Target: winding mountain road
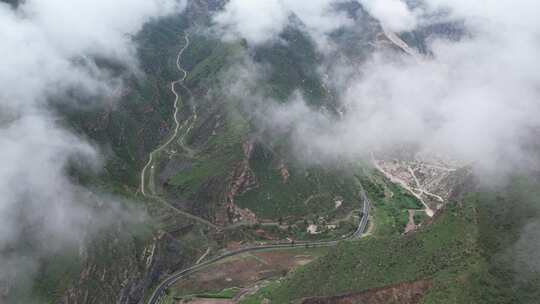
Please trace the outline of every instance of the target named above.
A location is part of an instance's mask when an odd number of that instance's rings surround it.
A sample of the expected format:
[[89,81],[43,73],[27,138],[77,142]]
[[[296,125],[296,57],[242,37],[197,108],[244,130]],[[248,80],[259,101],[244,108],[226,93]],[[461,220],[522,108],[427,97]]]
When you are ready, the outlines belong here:
[[[174,112],[173,116],[175,123],[174,131],[170,138],[167,141],[150,153],[148,161],[141,171],[140,178],[141,182],[140,189],[143,196],[157,201],[173,211],[202,224],[217,229],[221,228],[207,220],[184,211],[176,207],[169,203],[164,199],[156,195],[153,186],[148,188],[146,177],[148,173],[150,169],[150,184],[153,184],[153,179],[155,167],[156,156],[170,146],[178,136],[182,125],[178,118],[178,114],[180,110],[181,97],[176,90],[176,86],[179,85],[186,89],[191,97],[191,91],[185,87],[184,82],[189,74],[180,64],[182,56],[185,51],[190,45],[189,33],[184,35],[185,44],[179,52],[176,59],[176,66],[183,76],[179,79],[170,83],[171,90],[175,97],[174,104]],[[186,148],[184,144],[184,139],[191,130],[197,119],[196,109],[193,107],[193,114],[190,125],[182,136],[179,144],[191,154],[191,149]]]
[[192,266],[174,273],[163,280],[154,290],[147,302],[147,304],[159,304],[165,295],[165,291],[178,281],[211,265],[228,258],[246,253],[279,249],[283,250],[299,248],[312,248],[333,247],[338,245],[341,241],[361,239],[366,230],[369,218],[369,211],[371,204],[363,188],[362,187],[360,194],[360,198],[363,203],[363,215],[356,231],[348,237],[336,240],[329,241],[307,242],[293,242],[281,243],[249,247],[226,253],[220,255],[203,262],[197,263]]
[[[355,240],[361,238],[365,233],[369,219],[369,212],[371,204],[367,195],[361,184],[360,199],[363,203],[362,212],[362,217],[355,232],[345,238],[330,241],[310,242],[297,242],[281,243],[250,247],[245,248],[219,255],[203,262],[201,261],[206,255],[201,258],[192,266],[174,273],[165,278],[154,290],[147,302],[149,304],[159,304],[165,295],[165,291],[178,281],[211,265],[228,258],[250,252],[254,252],[279,249],[283,250],[299,248],[309,248],[332,247],[346,240]],[[385,36],[394,44],[408,54],[418,59],[418,54],[412,49],[398,36],[394,33],[383,28]],[[177,112],[178,95],[174,89],[176,83],[182,84],[188,74],[179,64],[180,57],[189,44],[189,39],[186,34],[186,45],[179,54],[177,62],[178,69],[184,73],[184,77],[180,81],[173,82],[172,89],[176,96],[175,108]],[[179,124],[175,115],[175,119],[177,126],[174,136],[166,143],[155,151],[156,153],[167,147],[178,134]],[[144,187],[144,170],[141,176],[141,189],[144,195]],[[153,153],[145,169],[153,163]],[[406,188],[415,195],[416,193],[407,186]],[[188,133],[192,127],[187,129]],[[185,134],[181,140],[183,141]],[[385,171],[380,169],[383,173]]]
[[[356,230],[352,234],[347,237],[336,240],[329,241],[307,242],[295,242],[281,243],[249,247],[222,254],[206,261],[202,261],[207,254],[202,257],[192,266],[174,273],[165,278],[154,290],[147,302],[149,304],[156,304],[161,302],[166,290],[176,282],[186,276],[227,258],[251,252],[279,249],[310,248],[331,247],[336,246],[339,242],[347,240],[354,240],[362,237],[366,229],[369,218],[369,211],[371,204],[361,184],[359,184],[361,189],[359,196],[362,203],[362,217]],[[190,46],[189,34],[185,33],[185,46],[179,51],[176,62],[177,69],[184,75],[181,78],[171,83],[171,90],[175,96],[174,107],[174,116],[175,126],[173,135],[163,144],[150,153],[149,159],[142,171],[140,177],[141,180],[140,189],[143,196],[156,200],[164,204],[165,206],[186,217],[213,228],[218,229],[226,229],[230,227],[220,227],[204,219],[181,210],[170,204],[164,199],[156,195],[153,188],[148,189],[146,177],[150,169],[150,178],[154,175],[155,161],[158,154],[166,149],[179,135],[179,131],[188,123],[187,121],[182,125],[178,119],[181,98],[176,90],[177,85],[182,86],[191,96],[191,91],[183,84],[189,74],[180,64],[181,58],[184,52]],[[188,147],[186,147],[184,142],[186,137],[193,128],[197,118],[196,108],[193,106],[193,113],[190,125],[186,129],[185,133],[180,137],[179,144],[184,149],[190,154],[195,153]]]
[[190,45],[189,35],[187,33],[184,37],[185,39],[185,43],[184,47],[180,50],[177,56],[176,65],[178,70],[183,73],[183,77],[175,81],[171,82],[171,92],[175,95],[174,108],[174,112],[173,116],[175,123],[174,133],[164,144],[160,146],[150,153],[149,159],[147,163],[141,172],[141,178],[140,176],[141,184],[140,186],[143,196],[148,196],[148,193],[146,191],[147,186],[146,183],[146,177],[148,169],[153,170],[155,167],[155,161],[156,155],[164,150],[177,138],[181,124],[178,118],[178,114],[180,107],[180,97],[176,90],[176,85],[184,82],[188,75],[187,71],[182,68],[180,64],[180,59],[184,52]]

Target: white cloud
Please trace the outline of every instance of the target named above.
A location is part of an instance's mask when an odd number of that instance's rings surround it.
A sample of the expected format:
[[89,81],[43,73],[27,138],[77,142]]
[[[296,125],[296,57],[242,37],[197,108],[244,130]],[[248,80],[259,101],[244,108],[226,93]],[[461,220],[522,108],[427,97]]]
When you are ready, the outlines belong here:
[[306,31],[316,40],[321,47],[326,47],[326,40],[325,35],[343,26],[352,24],[350,18],[342,12],[338,12],[334,9],[334,5],[345,1],[341,0],[313,0],[308,2],[300,0],[232,0],[227,3],[224,9],[215,16],[214,20],[217,24],[218,28],[225,34],[225,39],[231,39],[244,38],[251,44],[262,44],[275,39],[289,23],[289,17],[294,15],[300,19],[305,26]]
[[410,10],[405,2],[401,0],[360,0],[361,3],[372,16],[380,21],[383,26],[394,32],[399,32],[413,30],[417,24],[417,20],[414,13]]
[[[302,98],[294,96],[291,105],[275,106],[262,110],[261,120],[264,125],[278,132],[292,132],[298,155],[311,159],[359,158],[377,149],[391,149],[401,144],[415,144],[427,150],[442,152],[474,165],[478,172],[493,174],[526,168],[540,168],[539,158],[532,148],[536,143],[540,122],[537,117],[540,112],[540,73],[537,56],[540,52],[540,20],[533,15],[540,5],[531,0],[507,1],[487,1],[481,6],[475,2],[456,0],[428,0],[424,12],[412,14],[418,19],[400,30],[411,30],[416,23],[425,25],[433,20],[434,12],[448,12],[444,19],[463,20],[469,33],[457,41],[431,39],[427,41],[431,55],[421,58],[413,58],[401,53],[377,52],[357,71],[351,66],[336,66],[329,79],[340,79],[336,87],[340,88],[343,115],[339,120],[304,106]],[[430,15],[431,21],[421,17]],[[404,15],[398,11],[397,17]]]
[[288,18],[288,14],[281,0],[258,1],[248,0],[233,0],[228,2],[224,10],[214,17],[214,21],[218,23],[222,28],[226,34],[226,38],[230,39],[235,38],[244,38],[254,44],[260,44],[274,38],[279,34],[286,23]]
[[[76,88],[96,96],[106,93],[122,84],[120,79],[113,78],[95,64],[93,60],[96,56],[122,62],[131,71],[138,70],[132,38],[148,20],[182,9],[186,1],[164,0],[26,0],[16,10],[0,2],[0,39],[2,43],[0,50],[0,82],[2,86],[0,95],[0,207],[0,285],[4,279],[12,283],[14,274],[21,274],[21,269],[32,270],[37,258],[60,249],[65,242],[73,242],[83,239],[87,229],[103,220],[91,209],[81,204],[88,200],[88,192],[72,182],[66,174],[66,166],[73,161],[98,166],[100,158],[98,152],[88,143],[65,130],[55,122],[55,117],[47,110],[49,98],[61,95],[67,89]],[[38,231],[32,234],[34,244],[39,250],[23,258],[5,249],[12,248],[28,229],[38,227]],[[94,225],[87,225],[91,220]]]
[[93,67],[91,62],[87,61],[88,66],[75,65],[74,59],[83,59],[89,56],[101,56],[121,61],[134,67],[136,62],[134,55],[134,48],[131,42],[131,36],[139,31],[143,24],[151,18],[163,15],[180,5],[172,0],[134,1],[123,0],[113,1],[102,0],[98,1],[78,0],[69,1],[57,0],[42,1],[38,0],[26,1],[16,12],[6,5],[0,5],[0,39],[2,43],[0,54],[4,63],[0,68],[0,81],[9,88],[0,92],[1,106],[11,105],[12,110],[19,110],[31,103],[44,101],[42,94],[48,91],[72,85],[82,85],[90,91],[105,90],[110,85],[102,79],[108,76]]

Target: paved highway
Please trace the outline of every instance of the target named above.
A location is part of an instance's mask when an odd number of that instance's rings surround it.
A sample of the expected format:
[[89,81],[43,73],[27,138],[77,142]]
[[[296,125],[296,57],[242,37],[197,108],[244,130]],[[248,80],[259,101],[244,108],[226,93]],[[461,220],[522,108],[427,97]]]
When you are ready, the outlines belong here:
[[254,252],[267,250],[278,249],[312,248],[331,247],[336,246],[340,241],[358,239],[364,234],[368,223],[370,206],[371,204],[363,188],[360,190],[360,198],[363,203],[362,211],[363,215],[355,232],[346,238],[331,241],[282,243],[250,247],[245,248],[223,254],[203,262],[177,272],[169,276],[158,285],[147,302],[149,304],[156,304],[160,303],[167,289],[181,279],[202,269],[210,265],[228,258],[250,252]]
[[362,236],[366,230],[369,218],[370,201],[369,200],[366,193],[361,184],[360,185],[361,189],[360,193],[360,197],[363,203],[362,213],[363,215],[357,228],[353,235],[353,238],[358,238]]

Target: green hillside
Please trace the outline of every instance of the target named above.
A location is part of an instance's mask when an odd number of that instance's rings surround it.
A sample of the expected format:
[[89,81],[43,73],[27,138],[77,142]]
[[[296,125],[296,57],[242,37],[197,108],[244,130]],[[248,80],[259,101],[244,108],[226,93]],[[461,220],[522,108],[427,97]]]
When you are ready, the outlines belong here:
[[[384,48],[381,26],[364,12],[356,1],[340,3],[337,7],[356,18],[363,30],[340,29],[329,36],[338,49],[324,55],[303,26],[288,25],[274,42],[255,46],[242,39],[228,40],[209,30],[211,10],[225,1],[192,0],[184,14],[151,20],[134,39],[137,43],[141,73],[133,75],[111,62],[96,60],[98,65],[123,79],[125,85],[112,100],[100,100],[98,106],[58,102],[54,108],[61,124],[98,147],[104,158],[104,169],[96,172],[75,163],[66,169],[73,182],[90,189],[88,195],[99,197],[91,207],[104,214],[117,214],[101,204],[104,199],[119,201],[118,209],[137,210],[132,217],[118,217],[61,252],[37,258],[36,278],[29,289],[17,286],[10,293],[9,303],[144,303],[156,286],[171,274],[191,266],[203,255],[208,259],[239,248],[282,242],[341,240],[355,232],[363,215],[361,190],[365,189],[370,201],[368,237],[341,242],[319,258],[290,272],[281,272],[260,289],[254,288],[239,302],[246,304],[271,304],[300,303],[313,297],[326,297],[383,290],[417,282],[427,283],[416,303],[477,303],[484,304],[537,303],[540,296],[540,268],[530,264],[540,260],[536,245],[539,224],[535,220],[540,214],[540,183],[534,176],[515,178],[505,187],[482,189],[467,185],[476,192],[457,195],[433,219],[427,218],[422,202],[399,185],[391,182],[367,163],[355,163],[349,160],[306,161],[291,151],[292,140],[287,131],[275,135],[260,123],[255,107],[285,104],[298,94],[303,96],[311,110],[323,112],[338,122],[344,109],[338,103],[341,92],[326,84],[329,79],[321,65],[342,61],[354,69],[377,48]],[[254,62],[265,71],[245,88],[237,68]],[[407,33],[403,37],[412,44],[424,46],[427,34]],[[37,247],[29,236],[14,252],[29,254]],[[209,298],[231,298],[234,288],[221,294],[217,291],[204,294]],[[421,225],[418,231],[403,235],[409,220]],[[178,63],[187,73],[184,81],[177,81],[184,75],[177,65],[178,54],[190,40]],[[178,94],[178,114],[174,117],[175,94]],[[309,226],[317,226],[318,232],[311,232]]]
[[463,202],[452,204],[429,226],[410,236],[372,237],[360,242],[342,244],[335,251],[264,289],[241,303],[259,303],[264,297],[275,303],[288,303],[305,297],[334,295],[353,292],[358,292],[400,283],[427,280],[432,281],[432,286],[422,298],[422,303],[535,303],[540,295],[540,272],[535,268],[518,267],[529,259],[534,259],[526,249],[515,246],[523,232],[524,225],[537,216],[540,209],[538,185],[519,179],[513,181],[511,185],[500,191],[481,192],[467,195]]

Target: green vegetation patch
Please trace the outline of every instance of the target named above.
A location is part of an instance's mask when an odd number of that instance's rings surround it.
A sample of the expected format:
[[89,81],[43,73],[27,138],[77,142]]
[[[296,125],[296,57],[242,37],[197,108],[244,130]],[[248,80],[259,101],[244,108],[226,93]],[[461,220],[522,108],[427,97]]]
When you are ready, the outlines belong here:
[[230,60],[242,51],[243,47],[240,43],[225,43],[214,40],[207,40],[206,38],[197,36],[192,38],[193,48],[192,45],[186,51],[185,61],[182,62],[190,72],[186,79],[187,84],[190,88],[201,87],[201,88],[208,87],[216,87],[221,85],[220,77],[224,77],[223,71],[230,66]]
[[68,288],[72,286],[74,280],[83,268],[83,263],[79,257],[78,254],[77,248],[70,248],[62,252],[50,257],[43,262],[38,272],[38,278],[33,288],[34,293],[40,297],[44,301],[52,301],[61,297]]
[[529,250],[527,240],[534,241],[534,235],[529,228],[536,223],[540,213],[540,188],[536,182],[521,178],[514,179],[510,185],[504,188],[465,195],[462,203],[451,204],[432,224],[409,236],[398,236],[374,237],[355,243],[351,242],[342,244],[326,256],[300,269],[280,282],[272,283],[242,303],[258,303],[266,297],[276,303],[289,303],[302,297],[327,296],[351,292],[358,292],[399,283],[430,278],[432,285],[420,302],[426,304],[474,303],[487,304],[537,303],[540,293],[540,271],[532,265],[536,255]]
[[462,208],[453,205],[439,218],[435,224],[409,237],[370,238],[359,242],[344,242],[326,256],[300,269],[284,279],[280,284],[273,284],[243,303],[251,303],[255,298],[258,302],[266,297],[276,303],[288,303],[295,299],[310,296],[334,295],[354,291],[361,291],[401,282],[412,281],[437,276],[438,272],[451,266],[465,269],[470,265],[475,263],[479,253],[476,246],[477,229],[474,224],[474,208],[470,207]]
[[240,289],[236,287],[232,287],[234,288],[228,288],[216,293],[206,293],[194,295],[199,298],[206,298],[213,299],[211,298],[218,299],[232,299],[239,291],[240,293]]
[[[275,220],[285,216],[293,220],[302,219],[311,214],[333,217],[346,214],[348,210],[361,209],[361,203],[358,196],[359,188],[353,175],[344,170],[341,172],[337,169],[332,171],[321,167],[304,168],[293,164],[286,166],[286,178],[282,170],[282,162],[277,154],[265,148],[261,145],[256,145],[249,164],[257,179],[258,187],[249,191],[238,197],[237,204],[254,212],[261,218]],[[336,201],[342,201],[342,205],[336,210]]]
[[300,30],[290,27],[282,33],[281,38],[287,43],[277,43],[256,48],[255,55],[255,60],[271,67],[271,71],[267,81],[267,85],[269,90],[269,95],[278,100],[287,100],[294,91],[300,89],[305,95],[310,103],[315,106],[330,105],[329,109],[333,109],[333,100],[324,86],[316,66],[322,61],[322,56],[316,52],[316,48],[314,42]]
[[231,110],[226,116],[225,125],[218,136],[212,136],[208,139],[205,150],[197,157],[190,168],[180,171],[176,175],[169,179],[169,184],[175,188],[176,194],[182,197],[188,197],[200,191],[202,187],[216,177],[221,178],[221,182],[226,181],[228,176],[232,172],[234,168],[245,156],[241,145],[247,140],[247,123],[241,116]]
[[361,181],[366,191],[368,196],[373,203],[374,208],[373,212],[375,219],[375,235],[380,236],[399,235],[403,233],[409,219],[408,210],[420,210],[424,207],[418,199],[401,187],[388,181],[377,173],[373,173],[361,177]]

